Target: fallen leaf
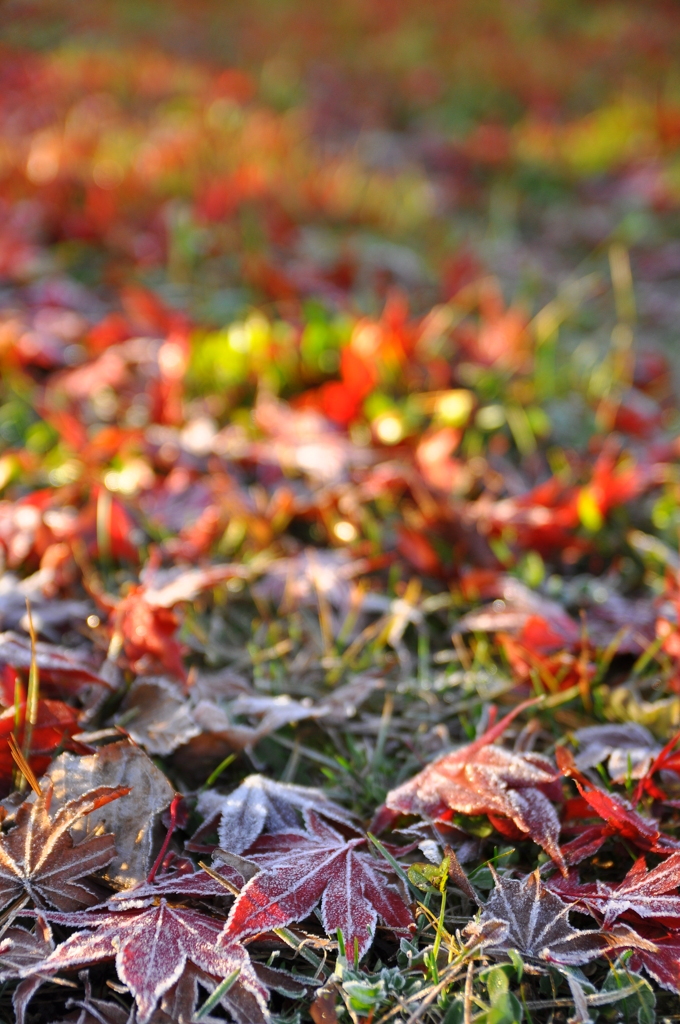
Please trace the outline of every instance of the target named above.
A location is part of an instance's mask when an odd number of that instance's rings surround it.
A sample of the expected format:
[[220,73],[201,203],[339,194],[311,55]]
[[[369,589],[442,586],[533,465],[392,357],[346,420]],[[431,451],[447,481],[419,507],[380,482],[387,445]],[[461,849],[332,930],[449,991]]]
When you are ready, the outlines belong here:
[[492,744],[500,736],[522,705],[474,742],[446,755],[429,765],[409,781],[388,793],[385,804],[390,811],[405,814],[418,814],[436,822],[447,822],[455,812],[471,815],[485,814],[510,819],[522,835],[532,839],[544,848],[561,868],[566,869],[559,846],[560,823],[550,798],[559,800],[561,793],[556,781],[559,776],[548,759],[535,753],[513,753]]
[[[565,747],[557,747],[555,756],[559,767],[564,775],[573,779],[581,795],[587,804],[605,823],[605,827],[600,830],[601,839],[600,846],[609,835],[619,835],[631,841],[641,849],[661,854],[666,856],[679,849],[680,843],[662,833],[656,820],[644,817],[635,810],[629,802],[616,794],[607,792],[601,789],[576,768],[573,756]],[[588,835],[584,830],[577,840],[571,844],[569,863],[575,864],[579,845],[589,850],[585,856],[597,849],[595,833],[589,830]]]
[[624,914],[633,912],[643,918],[661,919],[666,918],[680,918],[680,896],[677,891],[680,886],[680,853],[673,853],[664,861],[648,872],[644,857],[639,857],[621,882],[617,884],[609,884],[600,880],[580,886],[571,876],[551,880],[547,887],[562,898],[573,902],[593,915],[607,927]]
[[631,970],[638,972],[643,969],[656,981],[663,987],[674,992],[680,992],[680,933],[674,932],[658,935],[654,935],[652,939],[655,950],[634,948],[628,964]]
[[[31,933],[19,925],[11,925],[4,933],[0,942],[0,978],[3,982],[9,979],[17,978],[40,962],[51,953],[54,947],[51,929],[48,922],[39,914],[34,929]],[[26,1009],[30,1000],[42,983],[40,979],[28,977],[18,983],[12,994],[12,1001],[16,1024],[24,1024]]]
[[352,826],[352,817],[345,809],[334,803],[321,791],[312,788],[277,782],[258,774],[247,777],[236,790],[226,796],[213,790],[207,790],[198,797],[197,810],[207,820],[200,832],[217,825],[219,842],[223,849],[236,854],[244,854],[262,833],[277,835],[296,831],[299,827],[301,815],[306,826],[310,828],[310,815],[314,813],[341,824]]
[[[38,640],[35,646],[36,662],[42,678],[49,680],[68,690],[75,690],[87,684],[96,683],[110,689],[110,684],[94,669],[89,655],[80,650],[73,650]],[[29,638],[10,631],[0,634],[0,665],[8,665],[16,669],[31,669],[31,643]]]
[[132,790],[131,799],[111,805],[104,813],[97,812],[77,822],[73,834],[79,838],[93,833],[102,825],[116,836],[116,852],[104,875],[114,886],[126,888],[147,878],[161,833],[160,816],[173,799],[174,792],[166,777],[140,748],[124,741],[103,746],[96,754],[81,757],[64,752],[53,763],[47,775],[54,787],[54,803],[60,805],[88,791],[94,785],[124,786]]
[[[72,740],[73,736],[79,732],[81,727],[79,723],[80,715],[76,709],[60,701],[46,700],[38,700],[36,720],[31,730],[30,749],[28,760],[31,767],[38,776],[42,775],[48,767],[55,752],[62,747],[85,752],[86,747]],[[0,786],[7,792],[11,786],[15,766],[8,743],[9,736],[14,735],[21,746],[26,739],[26,705],[23,701],[17,706],[10,706],[0,714]]]
[[357,948],[360,958],[372,943],[378,916],[395,932],[407,935],[412,925],[411,913],[397,889],[384,880],[385,866],[360,848],[368,842],[364,836],[347,840],[323,822],[316,812],[308,811],[308,833],[299,832],[260,837],[248,856],[263,869],[244,887],[231,910],[224,933],[227,940],[235,940],[305,919],[320,901],[324,929],[330,935],[341,929],[348,951]]
[[503,953],[514,948],[524,957],[545,962],[575,966],[582,965],[603,954],[608,945],[600,931],[584,931],[573,928],[569,922],[569,908],[542,884],[539,873],[535,871],[521,880],[512,879],[494,874],[495,886],[481,913],[480,923],[502,920],[507,926],[501,942],[494,938],[494,945],[486,948],[487,953]]
[[99,902],[100,895],[85,879],[110,864],[115,856],[114,836],[110,833],[87,837],[83,842],[75,843],[73,832],[86,816],[130,793],[128,788],[121,785],[89,787],[86,792],[55,807],[56,814],[49,816],[54,792],[49,780],[38,797],[27,799],[17,810],[14,828],[0,836],[0,909],[26,894],[38,908],[52,906],[67,912]]
[[649,731],[644,726],[631,722],[623,724],[605,724],[585,727],[575,731],[573,737],[579,748],[574,758],[577,767],[580,771],[606,762],[612,781],[622,784],[629,777],[635,779],[643,777],[660,748]]
[[[251,1024],[255,1020],[266,1020],[267,991],[258,978],[242,945],[221,937],[221,922],[195,910],[170,904],[162,897],[157,906],[114,913],[53,915],[49,919],[68,926],[88,929],[75,932],[38,965],[24,972],[46,974],[114,959],[118,977],[129,989],[137,1004],[139,1024],[147,1024],[163,996],[181,979],[189,963],[213,978],[222,979],[240,971],[234,987],[242,990],[240,1001],[226,997],[225,1006],[234,1012],[240,1024]],[[239,1009],[243,1005],[259,1011],[255,1017],[240,1014]]]
[[[152,882],[142,882],[138,885],[115,894],[108,902],[109,907],[116,909],[120,906],[127,907],[132,905],[141,906],[140,900],[151,904],[162,896],[187,897],[197,899],[230,896],[228,885],[241,887],[245,881],[242,875],[235,867],[222,863],[217,866],[212,875],[203,870],[190,873],[176,873],[159,876]],[[223,885],[213,875],[217,874],[225,879],[227,885]]]
[[150,754],[167,755],[201,733],[201,728],[193,718],[186,695],[180,685],[173,680],[162,677],[142,677],[134,681],[120,706],[119,713],[126,723],[125,727],[130,737]]
[[20,925],[12,925],[6,929],[0,941],[0,979],[4,981],[10,978],[17,977],[50,954],[54,947],[51,929],[46,920],[39,914],[34,930],[30,931]]

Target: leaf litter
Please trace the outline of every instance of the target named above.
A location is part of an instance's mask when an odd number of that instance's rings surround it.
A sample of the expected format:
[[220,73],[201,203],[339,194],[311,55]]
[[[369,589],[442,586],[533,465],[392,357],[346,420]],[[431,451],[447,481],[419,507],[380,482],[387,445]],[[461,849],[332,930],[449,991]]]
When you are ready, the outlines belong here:
[[678,405],[675,375],[679,110],[668,72],[680,26],[671,4],[617,5],[614,21],[581,0],[568,12],[492,4],[353,6],[223,4],[140,1],[138,30],[117,6],[93,0],[86,16],[11,6],[0,66],[0,990],[0,1019],[37,1024],[165,1024],[194,1021],[479,1024],[672,1018],[680,988],[680,755]]

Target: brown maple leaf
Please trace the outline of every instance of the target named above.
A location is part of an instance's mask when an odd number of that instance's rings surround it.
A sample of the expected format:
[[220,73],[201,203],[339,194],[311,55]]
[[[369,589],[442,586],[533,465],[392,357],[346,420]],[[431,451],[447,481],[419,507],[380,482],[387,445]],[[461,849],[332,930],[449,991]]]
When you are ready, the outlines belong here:
[[447,822],[455,812],[471,815],[489,815],[494,825],[504,832],[511,821],[520,834],[537,842],[564,871],[566,867],[558,844],[560,823],[550,798],[558,801],[561,797],[557,772],[548,759],[538,754],[511,752],[493,744],[520,710],[526,707],[526,703],[519,706],[475,741],[436,760],[406,783],[388,793],[385,804],[388,811],[406,814],[418,814],[434,821]]
[[498,876],[494,871],[495,887],[482,911],[480,919],[467,926],[466,933],[474,935],[479,928],[490,921],[502,921],[507,928],[485,952],[502,953],[513,948],[527,958],[566,965],[581,965],[603,954],[613,944],[600,931],[574,929],[569,922],[569,908],[543,885],[536,871],[520,880]]
[[226,796],[209,789],[199,796],[198,810],[207,820],[199,831],[204,833],[219,822],[218,835],[221,848],[235,854],[244,854],[263,831],[269,835],[292,832],[299,828],[299,814],[309,828],[309,815],[312,811],[341,824],[352,825],[352,817],[346,810],[333,802],[321,790],[271,780],[260,774],[248,776],[237,789]]
[[95,904],[98,900],[97,892],[83,879],[109,864],[115,856],[114,836],[110,834],[97,835],[75,845],[70,829],[79,819],[100,807],[131,792],[127,787],[100,787],[64,804],[51,819],[49,811],[53,790],[50,784],[33,801],[27,800],[17,810],[15,827],[0,837],[0,910],[27,894],[36,906],[41,908],[52,906],[64,912]]

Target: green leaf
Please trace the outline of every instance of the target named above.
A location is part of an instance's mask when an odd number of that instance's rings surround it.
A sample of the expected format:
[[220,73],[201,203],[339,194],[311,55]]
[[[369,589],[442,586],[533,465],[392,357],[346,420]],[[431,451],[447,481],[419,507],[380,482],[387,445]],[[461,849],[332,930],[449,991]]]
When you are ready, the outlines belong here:
[[386,992],[384,982],[381,980],[375,983],[352,980],[344,981],[343,988],[348,997],[351,1009],[356,1013],[369,1013],[373,1010],[384,1000]]
[[[619,989],[623,990],[621,999],[616,1001],[626,1021],[631,1022],[637,1021],[641,1024],[654,1024],[656,1017],[655,1011],[656,997],[651,985],[648,981],[639,974],[628,970],[620,958],[611,968],[602,986],[601,993],[614,993]],[[634,993],[629,993],[632,985],[635,989]]]

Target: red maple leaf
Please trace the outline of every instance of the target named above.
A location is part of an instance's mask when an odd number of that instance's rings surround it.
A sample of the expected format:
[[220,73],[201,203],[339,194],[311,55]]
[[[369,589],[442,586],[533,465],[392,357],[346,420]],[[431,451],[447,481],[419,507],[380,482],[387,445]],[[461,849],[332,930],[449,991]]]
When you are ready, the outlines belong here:
[[676,750],[680,737],[680,733],[676,733],[663,748],[652,762],[643,776],[639,781],[634,794],[635,802],[639,802],[645,793],[658,800],[667,801],[666,795],[654,781],[653,776],[663,770],[680,774],[680,751]]
[[638,848],[667,856],[680,848],[678,842],[662,833],[655,820],[643,817],[622,797],[602,790],[576,768],[573,756],[565,747],[557,747],[556,758],[559,767],[564,775],[573,779],[581,796],[588,806],[606,823],[599,827],[582,831],[578,838],[562,849],[569,864],[574,864],[595,852],[609,836],[619,835],[633,842]]
[[680,853],[674,853],[658,866],[647,872],[644,856],[638,859],[619,884],[611,885],[600,880],[580,886],[572,876],[550,880],[548,887],[564,899],[574,902],[608,926],[620,916],[632,912],[643,918],[680,918],[680,896],[677,892],[680,882]]
[[[87,929],[75,932],[41,963],[27,970],[24,974],[44,974],[115,959],[117,973],[121,982],[127,985],[137,1004],[139,1024],[149,1021],[162,997],[181,980],[190,964],[213,978],[225,978],[238,971],[237,986],[246,1012],[236,1017],[243,1024],[250,1024],[266,1015],[267,990],[259,980],[243,946],[229,937],[221,937],[222,922],[190,908],[169,905],[162,897],[157,906],[127,909],[111,913],[50,914],[49,919],[63,925]],[[227,1006],[234,1014],[239,1012],[232,988]]]
[[136,586],[117,604],[114,629],[122,635],[124,652],[133,670],[141,672],[148,668],[148,662],[161,666],[173,676],[184,679],[186,675],[182,660],[183,648],[175,636],[179,626],[179,620],[171,608],[156,607],[147,600],[145,588]]
[[663,987],[675,992],[680,991],[680,932],[667,932],[660,935],[650,933],[649,937],[656,948],[652,950],[644,947],[647,943],[640,943],[641,948],[633,948],[633,952],[628,964],[630,970],[637,972],[644,968],[649,975]]
[[[45,682],[53,684],[62,691],[74,692],[89,684],[96,683],[109,688],[110,684],[98,674],[89,655],[85,655],[79,650],[71,649],[39,640],[35,645],[35,660],[40,673],[41,685]],[[29,638],[11,631],[0,633],[0,666],[9,666],[15,669],[30,669],[33,656],[33,649]]]
[[405,814],[418,814],[437,822],[448,822],[454,812],[472,815],[488,815],[495,826],[507,833],[509,825],[521,837],[530,838],[542,846],[562,869],[566,869],[558,843],[560,828],[559,820],[550,798],[558,800],[562,797],[557,774],[549,760],[535,753],[513,753],[493,744],[520,710],[535,702],[531,701],[520,705],[475,741],[438,759],[406,783],[388,793],[385,804],[389,811]]
[[251,849],[247,857],[263,869],[245,886],[231,910],[225,930],[227,939],[235,940],[302,920],[309,915],[320,900],[323,925],[329,935],[341,929],[348,950],[353,950],[356,942],[360,957],[371,945],[378,916],[397,933],[408,933],[412,923],[411,913],[397,889],[386,882],[383,873],[388,868],[365,851],[366,837],[358,836],[347,840],[323,821],[313,810],[308,813],[309,832],[298,831],[276,836],[262,836]]

